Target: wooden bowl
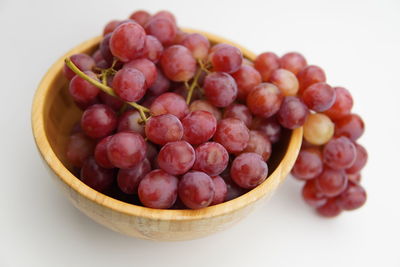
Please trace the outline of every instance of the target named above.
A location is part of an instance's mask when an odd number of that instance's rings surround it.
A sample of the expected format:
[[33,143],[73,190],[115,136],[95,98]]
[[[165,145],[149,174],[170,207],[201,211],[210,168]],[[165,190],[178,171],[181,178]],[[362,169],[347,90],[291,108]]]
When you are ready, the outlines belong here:
[[[47,163],[48,169],[73,205],[95,221],[115,231],[139,238],[165,241],[188,240],[206,236],[229,227],[243,218],[264,198],[272,194],[289,173],[296,159],[301,146],[303,132],[301,128],[291,131],[284,132],[282,140],[273,150],[273,158],[269,161],[270,174],[269,178],[259,186],[245,194],[233,200],[217,205],[197,210],[169,210],[153,209],[135,205],[120,201],[98,192],[81,182],[72,172],[73,168],[68,163],[65,156],[67,142],[71,128],[79,119],[81,112],[74,104],[68,93],[67,81],[63,76],[62,70],[65,58],[76,53],[92,53],[98,46],[101,37],[96,37],[81,44],[68,52],[53,65],[43,78],[34,97],[32,111],[32,122],[33,134],[38,148],[45,163]],[[191,30],[184,30],[188,32],[198,32],[207,36],[212,43],[229,43],[241,49],[245,57],[254,61],[255,54],[240,46],[222,38],[208,33]]]

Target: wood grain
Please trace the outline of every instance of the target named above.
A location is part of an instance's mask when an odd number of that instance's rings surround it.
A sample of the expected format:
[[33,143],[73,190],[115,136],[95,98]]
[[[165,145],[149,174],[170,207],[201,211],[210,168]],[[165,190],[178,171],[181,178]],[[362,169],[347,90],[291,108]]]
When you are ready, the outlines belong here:
[[[198,210],[170,210],[152,209],[130,204],[114,199],[96,191],[87,186],[74,176],[72,167],[68,164],[65,158],[65,150],[71,128],[79,119],[81,112],[73,103],[67,91],[67,80],[62,76],[63,61],[66,57],[76,53],[91,53],[97,48],[101,37],[96,37],[81,44],[64,55],[52,66],[43,78],[38,87],[33,101],[32,112],[32,130],[39,151],[51,175],[73,205],[95,221],[115,231],[139,238],[163,241],[172,241],[193,239],[206,236],[229,227],[248,215],[261,200],[272,195],[288,174],[296,159],[301,146],[303,132],[302,128],[288,132],[274,152],[270,167],[272,172],[267,180],[256,188],[236,199],[217,205]],[[214,43],[229,43],[239,47],[246,58],[255,59],[255,54],[240,46],[222,38],[208,33],[189,29],[183,29],[188,32],[198,32],[204,34]]]

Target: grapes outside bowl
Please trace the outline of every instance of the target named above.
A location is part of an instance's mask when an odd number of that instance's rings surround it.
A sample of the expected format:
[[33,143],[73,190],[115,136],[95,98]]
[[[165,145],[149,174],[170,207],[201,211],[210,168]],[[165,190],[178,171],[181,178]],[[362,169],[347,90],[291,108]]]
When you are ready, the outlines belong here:
[[[232,200],[216,205],[196,210],[153,209],[127,203],[110,197],[98,192],[85,184],[75,176],[73,167],[66,160],[66,148],[69,136],[74,124],[78,121],[82,111],[76,106],[68,93],[67,81],[62,72],[65,58],[77,53],[93,53],[98,46],[102,37],[96,37],[81,44],[68,52],[53,65],[43,78],[34,97],[32,111],[32,122],[33,134],[38,148],[45,163],[55,181],[75,207],[97,222],[117,232],[138,238],[162,241],[173,241],[194,239],[206,236],[229,227],[249,214],[257,204],[272,194],[285,179],[294,164],[301,146],[303,134],[302,127],[292,131],[285,130],[279,143],[274,145],[273,153],[269,163],[269,177],[263,183],[246,193]],[[217,36],[207,33],[186,29],[187,32],[198,32],[204,35],[213,43],[227,43],[240,48],[246,58],[254,60],[255,54],[236,44]]]

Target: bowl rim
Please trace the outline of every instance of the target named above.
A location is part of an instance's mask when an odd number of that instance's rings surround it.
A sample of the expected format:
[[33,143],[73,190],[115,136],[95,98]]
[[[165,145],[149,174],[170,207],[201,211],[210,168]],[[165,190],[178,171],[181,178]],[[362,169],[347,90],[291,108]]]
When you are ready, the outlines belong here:
[[[48,86],[61,71],[64,65],[64,59],[68,56],[82,51],[94,46],[100,42],[102,36],[97,36],[86,41],[73,48],[55,62],[46,73],[40,82],[35,93],[32,104],[31,117],[32,130],[36,145],[43,159],[60,180],[83,197],[97,204],[108,208],[116,212],[132,216],[142,217],[155,220],[182,221],[187,221],[221,216],[243,208],[257,201],[265,196],[268,191],[268,186],[276,186],[284,180],[294,164],[300,149],[302,143],[303,133],[303,128],[298,128],[292,131],[289,140],[287,148],[281,161],[276,168],[268,177],[264,182],[248,192],[232,200],[219,204],[196,210],[190,210],[156,209],[130,204],[113,198],[103,194],[93,189],[85,184],[70,172],[59,159],[54,152],[47,138],[45,127],[44,108],[49,91],[50,91]],[[198,30],[183,28],[183,32],[202,34],[214,42],[221,43],[227,43],[238,47],[247,58],[254,60],[257,55],[242,46],[219,36],[206,32]]]

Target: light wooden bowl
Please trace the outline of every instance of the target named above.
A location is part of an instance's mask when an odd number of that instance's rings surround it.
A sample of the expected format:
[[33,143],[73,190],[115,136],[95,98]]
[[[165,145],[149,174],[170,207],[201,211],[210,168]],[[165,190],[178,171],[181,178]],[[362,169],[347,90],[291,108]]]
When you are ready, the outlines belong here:
[[[33,134],[38,148],[45,163],[47,163],[48,169],[73,205],[95,221],[115,231],[139,238],[165,241],[188,240],[206,236],[229,227],[250,213],[260,200],[272,194],[289,173],[297,157],[302,141],[302,128],[286,132],[280,144],[274,148],[273,157],[270,164],[270,176],[265,182],[249,192],[233,200],[217,205],[197,210],[169,210],[153,209],[134,205],[114,199],[94,190],[83,183],[71,173],[72,167],[66,162],[66,146],[71,128],[79,119],[81,112],[74,104],[68,94],[67,85],[67,80],[63,77],[62,70],[65,58],[76,53],[91,53],[97,48],[101,37],[96,37],[81,44],[67,53],[54,64],[43,78],[34,97],[32,111],[32,122]],[[255,54],[240,46],[222,38],[208,33],[186,29],[187,32],[199,32],[207,36],[212,43],[230,43],[241,49],[245,57],[254,60]]]

